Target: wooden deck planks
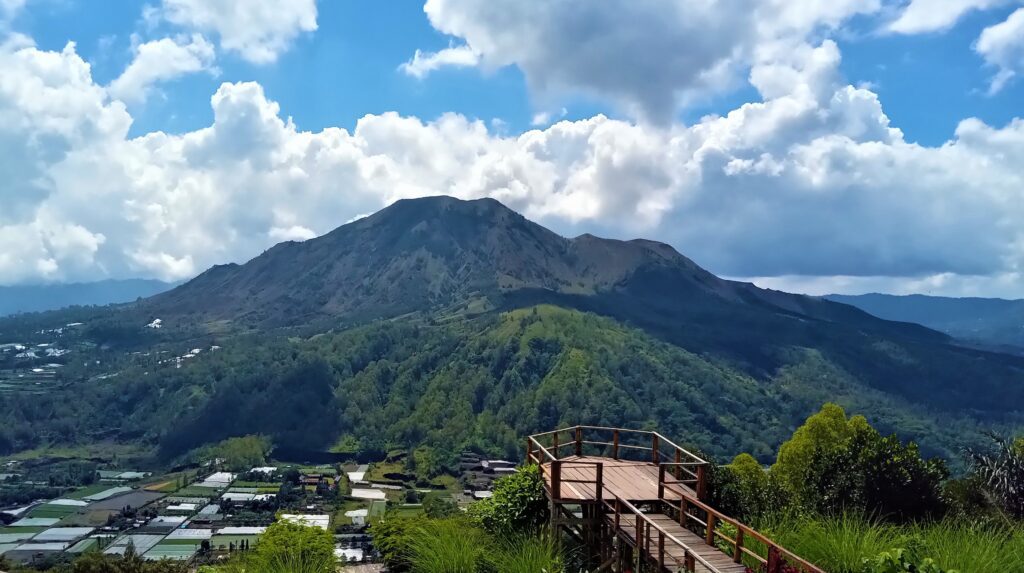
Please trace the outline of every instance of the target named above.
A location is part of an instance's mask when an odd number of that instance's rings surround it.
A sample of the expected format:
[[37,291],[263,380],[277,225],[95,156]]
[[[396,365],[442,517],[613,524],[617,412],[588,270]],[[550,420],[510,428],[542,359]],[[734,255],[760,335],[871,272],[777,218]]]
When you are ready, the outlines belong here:
[[[682,542],[683,546],[671,541],[666,537],[664,563],[671,571],[683,566],[687,551],[699,556],[713,567],[713,573],[743,573],[747,570],[744,565],[735,563],[732,558],[714,547],[707,545],[703,538],[684,528],[668,516],[660,514],[648,514],[647,516],[670,534]],[[621,515],[620,531],[632,544],[636,545],[635,532],[635,517],[631,515]],[[645,541],[643,550],[654,560],[658,560],[658,531],[652,528],[649,546]],[[698,562],[697,571],[708,569]]]
[[[659,467],[651,463],[588,456],[576,457],[562,458],[561,473],[560,497],[565,500],[596,501],[596,469],[593,462],[602,463],[602,476],[605,490],[601,497],[610,498],[614,495],[633,502],[655,501],[658,497],[658,487]],[[545,472],[545,480],[550,490],[551,485],[550,462],[544,464]],[[665,493],[666,499],[676,499],[680,497],[669,489]],[[693,489],[680,485],[671,486],[684,489],[693,496]],[[587,462],[587,464],[576,464],[572,462]],[[585,483],[572,480],[579,480]]]

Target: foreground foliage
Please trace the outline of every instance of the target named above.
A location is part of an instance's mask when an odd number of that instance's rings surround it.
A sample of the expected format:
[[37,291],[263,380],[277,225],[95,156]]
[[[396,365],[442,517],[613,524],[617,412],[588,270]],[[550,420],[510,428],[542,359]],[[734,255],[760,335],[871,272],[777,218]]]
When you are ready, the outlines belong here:
[[329,532],[315,527],[307,527],[280,521],[269,526],[254,551],[244,553],[228,563],[220,566],[201,568],[201,573],[333,573],[337,566],[334,550],[334,538]]

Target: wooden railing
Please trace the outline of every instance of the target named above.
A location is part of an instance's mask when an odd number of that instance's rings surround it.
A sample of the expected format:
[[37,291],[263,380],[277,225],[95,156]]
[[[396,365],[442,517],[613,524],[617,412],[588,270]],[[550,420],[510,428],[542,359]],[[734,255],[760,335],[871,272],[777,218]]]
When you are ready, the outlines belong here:
[[[690,494],[684,488],[672,487],[681,484],[679,480],[669,478],[663,466],[659,473],[659,502],[675,513],[681,526],[692,530],[703,531],[705,540],[708,545],[719,547],[719,541],[732,548],[730,552],[734,562],[754,565],[753,570],[762,570],[768,573],[780,573],[787,564],[790,569],[807,573],[826,573],[822,569],[803,559],[745,524],[718,511]],[[668,499],[663,496],[665,490],[669,490],[678,495],[679,499]],[[718,527],[722,524],[730,525],[733,532],[732,537]],[[703,520],[697,512],[703,513]]]
[[[667,558],[673,561],[685,571],[695,571],[697,563],[711,573],[721,573],[719,569],[699,555],[691,546],[668,531],[654,521],[630,502],[612,494],[613,499],[605,499],[604,504],[609,514],[615,532],[626,531],[622,525],[622,516],[624,511],[633,517],[632,531],[634,546],[641,555],[646,555],[649,560],[657,564],[659,572],[665,570]],[[665,544],[675,545],[683,550],[683,560],[681,561],[670,555]],[[652,549],[652,540],[656,538],[655,545]]]
[[673,467],[675,476],[679,482],[692,488],[700,499],[705,499],[708,462],[656,432],[597,426],[579,425],[533,435],[527,438],[527,463],[544,464],[561,460],[568,448],[570,456],[581,457],[589,455],[636,461],[647,461],[656,465],[667,465]]

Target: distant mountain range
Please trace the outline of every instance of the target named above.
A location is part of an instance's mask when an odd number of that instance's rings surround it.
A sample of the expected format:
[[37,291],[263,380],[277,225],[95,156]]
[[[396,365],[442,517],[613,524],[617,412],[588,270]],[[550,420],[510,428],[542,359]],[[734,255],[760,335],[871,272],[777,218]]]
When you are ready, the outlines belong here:
[[1024,351],[1024,300],[1011,300],[991,298],[957,298],[916,295],[899,296],[873,293],[861,295],[827,295],[826,299],[855,306],[873,315],[888,320],[917,323],[942,332],[961,340],[997,346],[1012,346],[1017,351]]
[[10,286],[0,286],[0,317],[18,313],[54,310],[71,306],[100,305],[130,302],[169,290],[177,284],[153,280],[135,279],[109,280],[87,283],[80,283]]
[[317,324],[348,325],[415,314],[441,316],[478,315],[542,304],[593,312],[643,330],[682,348],[722,360],[744,373],[759,377],[772,376],[791,362],[792,349],[813,349],[867,386],[937,407],[1003,411],[1024,404],[1023,363],[1008,356],[979,352],[952,345],[949,336],[913,323],[885,321],[855,307],[825,299],[762,289],[751,284],[720,279],[665,244],[647,240],[618,241],[587,235],[566,239],[491,199],[467,201],[440,196],[399,201],[375,214],[308,241],[280,243],[245,264],[217,266],[177,288],[145,300],[138,308],[168,325],[205,322],[261,329]]
[[151,441],[169,456],[234,434],[260,433],[292,446],[323,449],[343,437],[365,449],[429,444],[453,455],[465,448],[517,456],[523,435],[560,424],[653,426],[728,456],[744,450],[766,457],[807,415],[832,400],[868,417],[877,427],[919,440],[927,451],[955,457],[985,423],[1015,424],[1024,409],[1024,358],[955,344],[949,335],[915,324],[885,320],[855,307],[823,298],[784,293],[716,277],[667,245],[649,240],[617,241],[590,236],[563,238],[491,199],[463,201],[447,196],[399,201],[377,213],[309,241],[280,243],[247,263],[215,266],[187,283],[138,302],[70,317],[67,312],[0,322],[0,331],[13,341],[38,342],[20,335],[75,321],[86,325],[68,335],[85,338],[79,348],[104,354],[63,371],[67,383],[59,392],[91,396],[87,402],[54,393],[55,406],[80,408],[75,423],[49,427],[51,418],[29,418],[50,395],[34,394],[30,402],[5,404],[0,392],[0,419],[12,419],[12,448],[36,447],[39,436],[88,436]]

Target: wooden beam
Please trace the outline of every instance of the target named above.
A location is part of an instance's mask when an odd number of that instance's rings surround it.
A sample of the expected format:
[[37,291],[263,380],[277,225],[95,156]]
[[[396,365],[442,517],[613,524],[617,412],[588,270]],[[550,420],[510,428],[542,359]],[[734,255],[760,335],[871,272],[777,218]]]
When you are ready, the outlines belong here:
[[735,563],[741,563],[743,554],[743,548],[744,536],[742,528],[737,528],[734,550],[733,559]]
[[696,472],[697,476],[696,492],[698,500],[702,501],[706,500],[706,465],[699,465]]

